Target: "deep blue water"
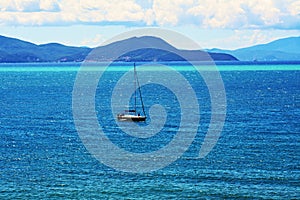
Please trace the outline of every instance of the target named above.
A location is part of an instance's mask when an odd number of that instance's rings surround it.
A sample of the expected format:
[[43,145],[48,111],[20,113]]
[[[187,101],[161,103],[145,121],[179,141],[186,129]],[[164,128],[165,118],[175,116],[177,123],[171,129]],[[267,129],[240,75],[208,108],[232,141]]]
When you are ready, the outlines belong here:
[[[271,71],[259,66],[254,70],[237,70],[238,66],[221,71],[226,91],[227,111],[225,125],[217,144],[211,152],[204,159],[195,159],[200,147],[211,117],[209,95],[206,86],[193,70],[179,72],[190,81],[200,103],[201,120],[196,138],[189,148],[180,159],[166,167],[157,171],[140,174],[121,172],[102,164],[89,153],[79,137],[74,124],[72,110],[72,92],[78,68],[69,67],[62,70],[55,68],[47,69],[36,66],[23,70],[18,66],[0,66],[0,107],[0,199],[40,199],[44,198],[55,199],[159,199],[215,198],[224,199],[228,198],[271,199],[300,199],[300,173],[300,72],[299,67],[292,66],[292,70],[270,66]],[[110,140],[126,150],[136,152],[147,152],[156,150],[167,144],[173,138],[180,123],[177,98],[166,87],[151,85],[143,87],[144,103],[147,111],[152,104],[159,103],[167,108],[169,125],[157,135],[147,139],[137,139],[124,135],[117,127],[110,110],[110,94],[116,82],[124,72],[114,70],[105,74],[105,88],[96,91],[96,106],[98,119]]]

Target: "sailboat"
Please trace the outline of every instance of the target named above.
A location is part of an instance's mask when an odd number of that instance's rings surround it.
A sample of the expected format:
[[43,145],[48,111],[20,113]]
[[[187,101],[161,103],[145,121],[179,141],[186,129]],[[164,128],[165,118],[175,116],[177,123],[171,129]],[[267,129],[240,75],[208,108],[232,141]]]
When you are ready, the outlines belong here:
[[[121,113],[117,115],[117,119],[120,121],[126,121],[137,122],[141,122],[146,120],[146,118],[143,101],[142,99],[142,95],[138,78],[136,70],[136,66],[134,62],[134,84],[135,88],[134,99],[134,109],[125,110],[124,113]],[[138,90],[140,99],[142,107],[143,115],[137,112],[137,88]]]

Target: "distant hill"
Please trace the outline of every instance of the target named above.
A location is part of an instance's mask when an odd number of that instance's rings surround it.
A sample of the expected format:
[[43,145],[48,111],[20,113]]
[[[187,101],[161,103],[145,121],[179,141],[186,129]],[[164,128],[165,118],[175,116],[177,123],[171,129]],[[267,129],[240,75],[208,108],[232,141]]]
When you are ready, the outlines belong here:
[[[98,47],[94,49],[85,47],[73,47],[62,45],[57,43],[53,43],[38,45],[18,39],[0,36],[0,62],[4,63],[25,62],[80,62],[86,59],[94,61],[110,61],[114,60],[119,61],[180,61],[185,60],[178,55],[183,56],[189,60],[198,61],[204,61],[212,59],[216,61],[234,61],[238,59],[226,53],[209,53],[209,55],[203,51],[197,50],[192,51],[190,50],[181,50],[177,49],[160,38],[149,36],[139,37],[135,37],[112,43],[104,46]],[[120,55],[120,50],[127,53],[121,54]],[[161,49],[153,48],[155,47],[160,47]],[[129,50],[137,49],[133,51]]]
[[73,47],[65,46],[60,44],[54,43],[39,45],[17,39],[0,36],[0,62],[54,62],[77,61],[82,61],[91,50],[90,48],[85,48]]
[[291,38],[287,38],[276,40],[272,42],[265,44],[256,45],[251,47],[243,48],[235,50],[210,49],[209,52],[220,53],[227,53],[232,55],[242,61],[300,61],[300,37],[289,37]]
[[192,61],[208,61],[212,59],[216,61],[236,61],[237,59],[229,54],[223,53],[209,53],[199,50],[181,50],[174,47],[163,40],[159,38],[151,36],[145,36],[141,37],[134,37],[120,41],[114,42],[110,44],[103,46],[95,48],[93,52],[88,56],[87,60],[102,61],[112,60],[121,61],[183,61],[187,60]]

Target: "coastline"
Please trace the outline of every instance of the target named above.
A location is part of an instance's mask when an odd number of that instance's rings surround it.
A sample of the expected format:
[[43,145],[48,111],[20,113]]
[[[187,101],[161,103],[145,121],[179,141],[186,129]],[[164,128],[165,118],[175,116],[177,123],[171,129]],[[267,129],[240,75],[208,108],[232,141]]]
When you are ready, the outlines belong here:
[[[190,61],[192,62],[184,61],[168,61],[152,62],[138,61],[134,63],[143,64],[161,64],[176,65],[180,64],[181,65],[190,65],[190,63],[202,65],[209,65],[213,64],[220,65],[283,65],[281,64],[290,65],[300,64],[300,60],[280,61],[281,60],[275,61],[215,61],[211,60],[213,61]],[[64,66],[65,65],[76,65],[80,66],[81,64],[86,63],[93,65],[105,65],[109,64],[115,66],[117,66],[121,64],[127,66],[131,66],[133,62],[114,61],[114,62],[107,61],[99,62],[94,62],[90,61],[92,62],[0,62],[0,66],[19,65],[25,66],[28,65],[32,66],[33,65],[44,65],[48,66],[55,65],[60,65]]]
[[[245,71],[300,71],[300,61],[288,61],[256,62],[247,62],[241,61],[231,62],[225,61],[223,62],[157,62],[136,62],[137,66],[146,65],[148,71],[162,71],[161,66],[169,66],[178,71],[192,71],[196,69],[202,71]],[[36,62],[32,63],[0,63],[0,72],[30,72],[37,71],[52,72],[50,71],[59,72],[78,72],[79,70],[90,71],[129,71],[132,67],[132,62],[114,62],[112,63],[106,62],[43,62]]]

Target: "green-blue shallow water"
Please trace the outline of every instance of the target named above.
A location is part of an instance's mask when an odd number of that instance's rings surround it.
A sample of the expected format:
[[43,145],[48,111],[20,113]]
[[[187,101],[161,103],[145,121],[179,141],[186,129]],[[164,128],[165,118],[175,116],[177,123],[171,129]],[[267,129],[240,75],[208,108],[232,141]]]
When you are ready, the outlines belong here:
[[[21,63],[13,64],[15,63],[0,63],[0,72],[9,72],[44,71],[78,71],[81,65],[85,66],[84,70],[103,70],[103,69],[111,71],[127,71],[132,67],[132,63],[115,63],[107,69],[106,68],[110,63],[88,63],[86,64],[80,63]],[[267,71],[272,70],[283,71],[287,71],[300,70],[300,63],[290,64],[256,64],[254,63],[250,64],[244,63],[241,65],[230,62],[222,64],[216,64],[210,63],[213,67],[213,71],[215,68],[219,71]],[[154,65],[165,65],[174,67],[177,71],[192,71],[196,69],[189,64],[184,62],[171,62],[169,63],[160,63]],[[211,66],[204,64],[200,65],[196,63],[193,65],[199,68],[198,69],[205,71],[206,70],[211,70]],[[142,63],[140,64],[149,65],[151,71],[151,64]],[[155,70],[159,69],[156,66]]]
[[[175,162],[163,169],[149,173],[138,174],[119,172],[102,164],[89,153],[78,136],[74,123],[72,112],[72,91],[79,65],[69,64],[34,64],[0,65],[0,108],[0,199],[147,199],[206,199],[231,199],[235,198],[246,199],[299,199],[300,173],[300,129],[299,125],[300,115],[300,65],[222,65],[218,66],[225,86],[227,101],[227,112],[225,125],[218,143],[204,159],[195,159],[207,130],[210,118],[210,108],[209,93],[201,78],[195,76],[195,71],[179,66],[175,67],[184,77],[188,79],[201,103],[200,106],[201,120],[196,138],[184,155]],[[96,106],[99,123],[103,125],[107,135],[115,144],[129,151],[146,152],[157,150],[168,143],[176,133],[180,114],[179,104],[173,94],[165,88],[153,85],[143,88],[143,93],[146,112],[153,103],[160,103],[170,109],[168,113],[174,120],[170,122],[169,127],[161,131],[158,137],[145,140],[136,140],[123,134],[116,127],[111,115],[110,104],[104,104],[109,98],[113,85],[130,66],[126,65],[121,69],[114,66],[105,75],[108,81],[106,87],[96,93]],[[174,99],[168,102],[168,97]]]

